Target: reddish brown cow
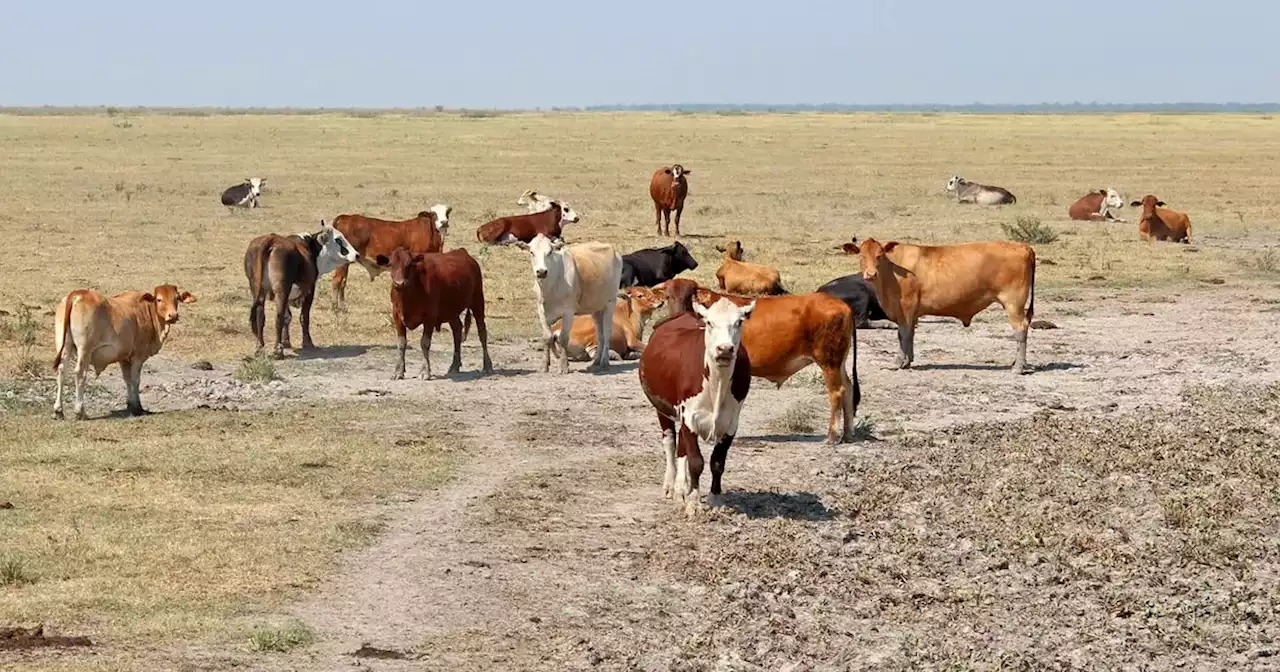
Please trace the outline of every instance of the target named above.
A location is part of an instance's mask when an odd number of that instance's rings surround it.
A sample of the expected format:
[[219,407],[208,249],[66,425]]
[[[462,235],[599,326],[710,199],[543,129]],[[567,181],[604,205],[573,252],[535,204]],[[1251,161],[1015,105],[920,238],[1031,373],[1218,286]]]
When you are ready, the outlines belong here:
[[[408,330],[423,327],[420,345],[425,360],[419,377],[431,379],[430,349],[432,333],[446,323],[450,325],[454,344],[453,358],[447,376],[456,373],[461,369],[461,345],[474,318],[483,353],[483,373],[492,373],[492,365],[488,349],[482,274],[478,264],[464,248],[444,253],[412,254],[404,248],[398,248],[389,256],[380,256],[375,260],[380,266],[390,269],[392,278],[391,296],[393,323],[397,336],[398,358],[392,380],[398,380],[404,377]],[[461,318],[465,312],[465,328]]]
[[[368,273],[371,281],[385,270],[376,263],[377,256],[388,256],[397,248],[402,247],[414,254],[437,252],[443,251],[444,235],[448,230],[451,208],[440,203],[426,211],[421,211],[415,218],[399,221],[385,220],[353,214],[339,215],[333,222],[333,226],[343,233],[350,244],[360,255],[358,260]],[[332,303],[335,311],[345,311],[345,289],[349,267],[344,265],[335,271],[332,280]]]
[[1071,205],[1068,210],[1069,217],[1074,220],[1089,221],[1112,221],[1122,223],[1126,221],[1115,216],[1112,210],[1117,210],[1123,207],[1124,203],[1123,199],[1114,188],[1096,190],[1083,196]]
[[[852,310],[844,301],[824,293],[753,298],[723,294],[695,285],[690,280],[676,279],[653,288],[663,292],[674,313],[692,290],[694,302],[707,307],[723,297],[740,306],[755,302],[755,310],[744,331],[743,344],[751,354],[753,376],[766,379],[780,386],[793,375],[815,362],[822,371],[828,396],[830,412],[826,442],[831,443],[852,440],[853,422],[861,396],[857,370],[856,330]],[[853,352],[850,372],[843,371],[843,361]],[[652,337],[647,348],[654,347]],[[843,431],[839,430],[843,416]]]
[[[657,169],[651,177],[650,193],[655,209],[655,224],[659,235],[670,235],[671,221],[671,212],[675,211],[675,221],[676,235],[680,236],[680,224],[682,212],[688,192],[687,176],[692,171],[678,164]],[[663,233],[663,219],[667,228]]]
[[1143,240],[1171,241],[1190,244],[1192,232],[1190,221],[1186,214],[1162,207],[1166,204],[1153,195],[1148,194],[1140,201],[1133,201],[1132,205],[1136,207],[1141,206],[1143,210],[1139,222],[1139,233]]
[[579,222],[579,216],[571,207],[561,201],[552,201],[546,210],[527,214],[502,217],[486,223],[477,228],[476,235],[478,241],[491,244],[509,244],[517,242],[530,243],[539,233],[550,239],[562,239],[562,229],[565,224]]
[[692,304],[692,312],[683,312],[654,329],[648,348],[643,351],[638,369],[642,389],[657,413],[666,461],[664,497],[675,495],[683,502],[686,515],[693,516],[701,506],[698,490],[703,463],[698,439],[714,444],[711,459],[712,478],[710,503],[714,507],[722,504],[721,480],[728,452],[737,431],[741,409],[749,391],[752,368],[747,348],[742,345],[744,322],[750,325],[754,305],[739,306],[729,300],[719,300],[709,308]]

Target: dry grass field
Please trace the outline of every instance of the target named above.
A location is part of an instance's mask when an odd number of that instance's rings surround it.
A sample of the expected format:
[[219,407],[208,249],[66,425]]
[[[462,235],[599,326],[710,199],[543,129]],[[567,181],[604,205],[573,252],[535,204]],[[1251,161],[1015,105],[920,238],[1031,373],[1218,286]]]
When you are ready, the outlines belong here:
[[[189,115],[0,116],[0,234],[17,245],[0,288],[0,500],[0,576],[0,628],[44,624],[49,633],[91,636],[90,650],[12,652],[0,638],[0,669],[376,669],[643,669],[647,670],[1268,668],[1280,653],[1280,124],[1269,116],[1013,116],[818,114]],[[921,325],[915,371],[887,371],[897,340],[889,329],[859,332],[864,428],[874,438],[835,449],[815,444],[825,400],[811,370],[778,389],[756,382],[725,477],[731,506],[686,523],[661,496],[656,426],[628,362],[609,375],[538,375],[530,273],[524,252],[475,244],[474,227],[514,206],[526,187],[568,200],[584,217],[565,236],[613,243],[624,251],[658,245],[646,183],[654,167],[676,161],[692,169],[682,238],[702,264],[691,277],[713,285],[719,241],[741,239],[751,261],[778,266],[788,289],[804,293],[857,267],[834,248],[852,236],[934,243],[1005,238],[1002,226],[1037,219],[1060,237],[1038,246],[1036,316],[1058,327],[1031,332],[1028,376],[1006,373],[1015,346],[999,309],[982,314],[968,330],[943,319]],[[343,211],[404,218],[439,201],[454,207],[447,247],[465,246],[482,262],[497,375],[480,379],[478,343],[465,344],[463,375],[451,380],[389,382],[393,352],[386,279],[352,273],[346,315],[334,316],[323,280],[312,319],[318,351],[269,365],[241,362],[252,350],[242,252],[257,233],[309,231]],[[71,288],[146,289],[168,281],[198,295],[142,378],[148,418],[122,419],[123,387],[114,366],[92,386],[87,423],[51,420],[51,308]],[[1115,186],[1131,201],[1151,192],[1192,217],[1193,246],[1140,242],[1135,224],[1069,222],[1066,207],[1086,190]],[[1012,190],[1019,203],[994,209],[955,204],[942,190],[951,173]],[[247,176],[268,177],[261,210],[231,212],[217,203],[221,190]],[[435,365],[447,363],[448,335],[436,338]]]

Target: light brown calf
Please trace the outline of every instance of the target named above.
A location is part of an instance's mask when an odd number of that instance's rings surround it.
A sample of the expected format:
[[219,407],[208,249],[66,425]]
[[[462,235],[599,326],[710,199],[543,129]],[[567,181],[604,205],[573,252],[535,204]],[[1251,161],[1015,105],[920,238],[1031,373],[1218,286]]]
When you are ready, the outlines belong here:
[[716,276],[720,289],[736,294],[755,295],[778,295],[787,293],[781,283],[780,273],[776,269],[758,264],[743,261],[744,251],[740,241],[734,241],[723,247],[717,245],[717,249],[724,253],[722,264],[716,272]]
[[[632,287],[619,292],[613,316],[610,350],[624,360],[637,357],[645,347],[643,336],[644,329],[655,310],[665,305],[662,297],[645,287]],[[567,350],[569,359],[573,361],[593,361],[598,353],[594,321],[589,315],[579,315],[573,320]],[[557,320],[553,329],[553,347],[557,346],[561,328],[561,321]],[[558,350],[552,354],[558,356]]]

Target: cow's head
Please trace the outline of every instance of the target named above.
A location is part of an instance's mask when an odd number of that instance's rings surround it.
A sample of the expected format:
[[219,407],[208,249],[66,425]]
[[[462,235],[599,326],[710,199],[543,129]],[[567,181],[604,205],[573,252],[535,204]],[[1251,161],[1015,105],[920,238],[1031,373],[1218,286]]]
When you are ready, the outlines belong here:
[[562,201],[557,200],[550,202],[560,208],[560,225],[562,226],[566,224],[579,222],[580,218],[577,212],[566,203]]
[[398,247],[388,255],[379,255],[375,256],[375,262],[380,268],[389,269],[393,288],[400,288],[405,286],[416,270],[417,264],[426,257],[422,254],[413,254],[403,247]]
[[1134,207],[1142,207],[1141,219],[1150,219],[1156,216],[1155,208],[1160,207],[1164,207],[1166,203],[1149,194],[1144,196],[1142,200],[1135,200],[1130,205]]
[[687,270],[696,270],[698,266],[697,262],[686,247],[681,242],[677,242],[666,248],[667,254],[671,257],[672,261],[673,271],[677,273]]
[[726,259],[730,259],[742,261],[744,257],[744,250],[740,242],[736,240],[723,245],[717,245],[715,249],[724,253]]
[[1122,209],[1125,204],[1122,195],[1116,190],[1112,188],[1108,188],[1104,190],[1100,190],[1100,193],[1104,195],[1103,207],[1106,208]]
[[266,178],[260,178],[254,177],[252,178],[246,178],[245,183],[249,185],[251,196],[256,197],[261,195],[262,189],[266,182]]
[[641,316],[642,326],[654,312],[665,305],[665,299],[663,295],[648,288],[636,286],[625,289],[625,298],[629,303],[631,311]]
[[452,208],[444,204],[436,204],[427,210],[419,213],[417,217],[427,219],[432,222],[442,236],[447,235],[449,224],[449,218]]
[[359,258],[359,254],[340,231],[321,219],[321,230],[315,234],[305,233],[297,234],[305,241],[312,240],[317,244],[312,248],[318,275],[323,276],[345,265],[356,262]]
[[964,179],[957,174],[953,174],[946,186],[946,192],[956,192],[965,181]]
[[557,281],[563,273],[563,263],[560,257],[565,243],[561,238],[549,238],[542,234],[537,234],[529,244],[518,240],[514,244],[530,252],[531,256],[531,266],[535,279],[538,283]]
[[157,314],[165,325],[170,325],[179,321],[179,303],[196,303],[196,297],[190,293],[185,291],[180,292],[176,286],[168,284],[155,287],[152,292],[143,294],[140,301],[154,303]]
[[886,255],[897,246],[897,242],[893,241],[882,244],[870,237],[859,244],[854,240],[849,246],[860,256],[860,269],[864,279],[873,282],[877,277],[880,263],[886,259]]
[[708,308],[695,301],[692,305],[693,310],[701,320],[704,330],[704,362],[708,367],[715,366],[723,369],[733,366],[740,345],[743,325],[755,308],[756,302],[752,302],[744,306],[739,306],[722,297]]
[[680,164],[674,164],[671,168],[671,172],[674,181],[681,181],[685,175],[690,174],[691,170],[687,169]]

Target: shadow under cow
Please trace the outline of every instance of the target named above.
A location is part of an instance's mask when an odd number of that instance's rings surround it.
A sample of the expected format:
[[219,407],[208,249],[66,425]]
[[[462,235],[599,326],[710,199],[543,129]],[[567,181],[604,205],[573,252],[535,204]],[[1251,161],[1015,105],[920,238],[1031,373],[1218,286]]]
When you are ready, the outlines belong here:
[[771,518],[782,518],[796,520],[819,521],[833,520],[836,516],[835,512],[826,506],[816,494],[805,492],[796,493],[727,491],[724,495],[725,505],[752,519]]

